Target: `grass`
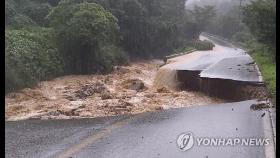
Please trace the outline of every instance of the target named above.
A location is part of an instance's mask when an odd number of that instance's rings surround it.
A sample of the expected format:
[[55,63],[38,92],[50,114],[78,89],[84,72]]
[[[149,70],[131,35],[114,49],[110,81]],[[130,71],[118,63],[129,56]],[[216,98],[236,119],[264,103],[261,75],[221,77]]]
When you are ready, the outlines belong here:
[[271,56],[273,55],[269,55],[269,52],[265,52],[261,50],[255,50],[250,53],[259,67],[268,89],[270,92],[273,104],[276,105],[276,65],[275,58],[274,60]]

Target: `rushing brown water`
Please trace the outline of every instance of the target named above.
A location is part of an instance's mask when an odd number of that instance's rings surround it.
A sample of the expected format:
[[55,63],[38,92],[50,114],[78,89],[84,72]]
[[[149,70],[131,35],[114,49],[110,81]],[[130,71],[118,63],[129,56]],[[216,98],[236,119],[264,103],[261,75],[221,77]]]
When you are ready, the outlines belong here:
[[5,97],[5,116],[6,120],[21,120],[33,118],[36,119],[59,119],[82,118],[89,118],[120,115],[125,114],[133,114],[164,109],[174,108],[198,105],[212,104],[224,102],[223,100],[209,97],[200,92],[186,91],[178,91],[168,88],[154,88],[153,83],[160,85],[167,85],[171,87],[175,84],[176,74],[173,70],[159,68],[163,61],[159,60],[152,60],[148,61],[139,61],[127,66],[117,66],[111,74],[103,75],[76,75],[60,77],[50,81],[41,82],[34,88],[27,88],[17,92],[7,94]]
[[167,68],[161,68],[157,73],[154,80],[153,85],[154,88],[161,88],[166,87],[166,88],[175,90],[177,89],[179,84],[177,80],[177,74],[176,70],[171,69]]

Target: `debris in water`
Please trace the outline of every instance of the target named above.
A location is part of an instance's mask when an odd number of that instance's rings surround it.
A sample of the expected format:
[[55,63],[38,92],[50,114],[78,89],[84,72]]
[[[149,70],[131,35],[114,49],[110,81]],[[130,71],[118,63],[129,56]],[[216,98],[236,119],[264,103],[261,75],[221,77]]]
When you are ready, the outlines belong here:
[[107,91],[102,93],[101,94],[101,99],[104,100],[109,99],[113,99],[113,96],[109,93],[111,92]]
[[255,104],[252,104],[250,107],[251,110],[254,110],[257,111],[255,110],[259,111],[265,109],[270,108],[269,104],[267,103],[259,103]]
[[137,79],[127,79],[129,80],[125,80],[122,84],[124,88],[138,91],[145,90],[146,88],[144,84],[141,80]]
[[122,66],[115,66],[114,69],[116,73],[121,74],[129,73],[131,71],[129,69]]
[[154,108],[156,109],[154,110],[162,110],[164,108],[160,106],[158,106]]
[[169,91],[166,87],[160,87],[162,88],[158,88],[157,91],[159,93],[170,93],[170,89]]
[[99,83],[95,83],[91,84],[87,84],[81,87],[82,88],[74,92],[75,93],[75,97],[82,99],[86,99],[85,98],[92,95],[96,93],[101,93],[106,91],[107,90],[105,86],[103,85],[105,84]]

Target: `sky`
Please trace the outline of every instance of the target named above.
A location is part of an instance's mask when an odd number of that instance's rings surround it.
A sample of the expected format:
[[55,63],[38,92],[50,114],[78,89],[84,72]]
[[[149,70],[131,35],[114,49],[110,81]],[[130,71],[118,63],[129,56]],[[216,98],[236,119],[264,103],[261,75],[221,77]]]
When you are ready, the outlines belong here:
[[187,0],[185,5],[188,6],[188,5],[199,4],[207,3],[210,4],[219,4],[223,2],[227,2],[231,1],[235,2],[233,1],[239,2],[239,0]]
[[[233,7],[231,6],[239,6],[240,0],[187,0],[185,4],[187,10],[188,9],[193,9],[191,8],[195,5],[201,6],[208,5],[215,6],[215,9],[219,12],[224,12],[226,10],[231,10],[229,9]],[[242,0],[242,2],[243,6],[246,2],[246,1],[248,2],[249,0]]]
[[[221,3],[230,2],[234,4],[239,4],[240,0],[187,0],[185,4],[187,6],[185,7],[191,6],[195,4],[200,5],[206,4],[215,5],[220,5]],[[249,1],[247,0],[242,0],[243,2],[245,1]]]

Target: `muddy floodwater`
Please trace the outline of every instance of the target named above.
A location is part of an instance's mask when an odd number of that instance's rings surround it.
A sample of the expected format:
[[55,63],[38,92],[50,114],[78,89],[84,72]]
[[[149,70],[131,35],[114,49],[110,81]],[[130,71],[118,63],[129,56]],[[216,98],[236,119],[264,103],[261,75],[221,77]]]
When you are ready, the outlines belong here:
[[212,104],[224,102],[224,100],[209,97],[202,93],[191,91],[185,91],[170,89],[166,87],[161,87],[153,86],[153,83],[157,83],[161,81],[154,81],[156,74],[163,62],[162,60],[150,60],[148,61],[141,61],[133,62],[127,66],[117,66],[112,73],[105,75],[77,75],[60,77],[53,80],[40,82],[36,87],[23,89],[17,92],[10,93],[5,96],[5,119],[10,121],[14,120],[33,119],[58,119],[81,118],[89,118],[127,114],[135,114],[150,111],[198,105]]

